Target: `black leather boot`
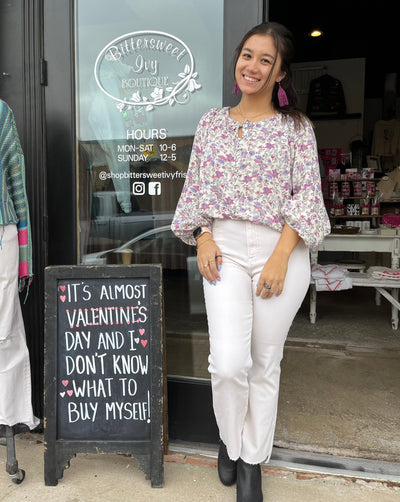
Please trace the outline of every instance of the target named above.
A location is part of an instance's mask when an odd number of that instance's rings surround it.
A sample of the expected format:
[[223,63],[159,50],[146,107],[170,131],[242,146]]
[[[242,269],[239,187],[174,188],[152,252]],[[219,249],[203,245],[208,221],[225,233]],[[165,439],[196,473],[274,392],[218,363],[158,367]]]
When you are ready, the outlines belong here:
[[234,461],[229,458],[225,444],[221,440],[220,444],[218,456],[218,473],[220,480],[225,486],[229,486],[233,485],[236,481],[237,475],[237,461]]
[[263,502],[262,486],[261,469],[259,464],[252,465],[245,462],[239,457],[237,468],[237,502]]

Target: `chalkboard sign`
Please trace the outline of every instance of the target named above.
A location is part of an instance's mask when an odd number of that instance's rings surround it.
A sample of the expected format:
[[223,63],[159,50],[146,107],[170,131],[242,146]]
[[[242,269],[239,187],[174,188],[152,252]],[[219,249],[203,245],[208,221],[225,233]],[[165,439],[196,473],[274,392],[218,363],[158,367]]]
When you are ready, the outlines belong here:
[[161,486],[163,481],[163,438],[162,434],[163,412],[163,341],[161,265],[104,266],[102,267],[66,266],[48,267],[46,273],[45,394],[45,484],[55,485],[73,456],[81,452],[105,452],[130,453],[137,459],[154,486]]

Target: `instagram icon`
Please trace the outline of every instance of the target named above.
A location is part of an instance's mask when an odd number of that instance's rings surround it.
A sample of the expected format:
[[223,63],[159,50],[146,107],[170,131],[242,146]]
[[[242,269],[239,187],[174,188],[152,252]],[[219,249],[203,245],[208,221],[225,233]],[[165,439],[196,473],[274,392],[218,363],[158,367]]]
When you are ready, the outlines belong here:
[[134,182],[132,186],[132,191],[133,195],[144,195],[145,193],[145,183],[143,182]]

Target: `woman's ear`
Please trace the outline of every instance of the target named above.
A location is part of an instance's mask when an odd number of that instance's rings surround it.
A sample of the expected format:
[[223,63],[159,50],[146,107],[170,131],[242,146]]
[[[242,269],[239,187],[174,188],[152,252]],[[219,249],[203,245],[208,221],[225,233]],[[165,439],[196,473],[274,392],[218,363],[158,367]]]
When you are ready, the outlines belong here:
[[286,76],[286,72],[282,71],[278,76],[276,80],[276,83],[280,83]]

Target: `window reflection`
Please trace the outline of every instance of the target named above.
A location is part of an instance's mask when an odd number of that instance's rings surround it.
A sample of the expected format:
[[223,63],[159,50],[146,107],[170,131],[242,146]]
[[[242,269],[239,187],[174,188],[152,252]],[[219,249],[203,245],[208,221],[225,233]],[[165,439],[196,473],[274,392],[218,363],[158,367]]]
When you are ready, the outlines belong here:
[[208,339],[201,278],[196,265],[195,249],[184,244],[172,234],[170,225],[185,179],[195,131],[200,118],[209,108],[222,105],[223,0],[145,0],[76,0],[77,147],[79,260],[83,265],[162,263],[164,280],[165,322],[167,337],[167,369],[169,374],[207,379]]
[[[87,264],[95,258],[91,255],[98,251],[105,251],[121,246],[131,239],[150,230],[158,228],[171,223],[178,198],[184,184],[193,138],[166,139],[161,142],[140,143],[142,148],[147,148],[147,159],[139,162],[131,161],[132,154],[121,153],[121,141],[107,141],[107,150],[103,150],[104,142],[97,141],[80,142],[79,170],[80,190],[81,239],[82,263]],[[114,152],[115,158],[126,161],[123,170],[112,170],[108,152]],[[173,148],[173,161],[161,161],[160,147],[164,150]]]

